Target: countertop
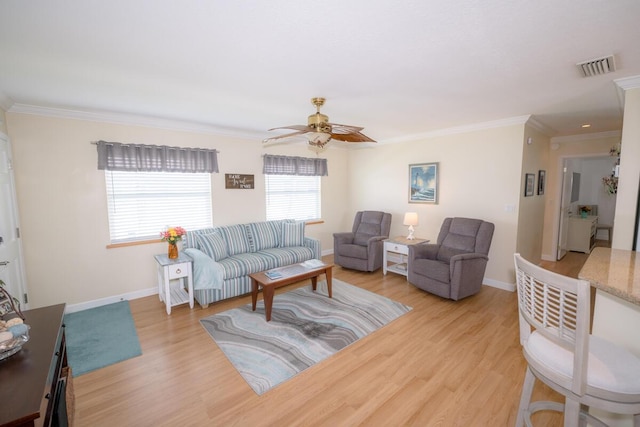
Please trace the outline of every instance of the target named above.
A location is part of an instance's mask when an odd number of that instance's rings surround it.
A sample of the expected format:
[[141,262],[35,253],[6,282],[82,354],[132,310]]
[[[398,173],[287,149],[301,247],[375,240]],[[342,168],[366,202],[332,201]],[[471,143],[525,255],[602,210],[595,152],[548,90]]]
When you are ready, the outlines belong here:
[[578,275],[580,279],[587,280],[596,288],[634,304],[640,305],[640,258],[635,251],[595,247]]

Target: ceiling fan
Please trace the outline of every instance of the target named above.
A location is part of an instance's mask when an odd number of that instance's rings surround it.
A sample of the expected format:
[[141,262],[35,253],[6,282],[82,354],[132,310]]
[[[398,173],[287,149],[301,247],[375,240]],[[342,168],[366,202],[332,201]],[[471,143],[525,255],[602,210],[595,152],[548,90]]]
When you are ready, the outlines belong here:
[[310,102],[316,107],[317,113],[308,116],[308,125],[293,125],[269,129],[270,131],[280,129],[291,129],[297,131],[295,132],[264,139],[263,142],[266,143],[285,138],[301,135],[305,135],[308,140],[309,145],[320,148],[323,148],[332,139],[351,143],[370,142],[377,142],[361,133],[362,127],[330,123],[328,116],[320,113],[320,109],[324,104],[326,98],[317,97],[313,97]]

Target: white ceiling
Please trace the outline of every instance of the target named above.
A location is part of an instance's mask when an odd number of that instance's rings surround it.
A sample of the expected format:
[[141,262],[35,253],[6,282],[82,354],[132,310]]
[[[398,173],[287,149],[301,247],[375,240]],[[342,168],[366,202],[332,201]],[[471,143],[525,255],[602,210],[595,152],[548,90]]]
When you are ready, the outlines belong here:
[[[0,104],[14,112],[29,105],[79,111],[124,113],[187,122],[258,138],[272,136],[267,128],[306,123],[307,116],[315,111],[309,100],[315,95],[328,98],[322,112],[333,122],[364,127],[365,134],[381,142],[399,140],[448,128],[531,115],[554,136],[621,130],[622,108],[615,80],[640,75],[640,0],[456,0],[322,0],[235,0],[1,0],[0,5]],[[590,78],[582,78],[575,63],[614,54],[618,71]],[[580,124],[592,123],[587,131]]]

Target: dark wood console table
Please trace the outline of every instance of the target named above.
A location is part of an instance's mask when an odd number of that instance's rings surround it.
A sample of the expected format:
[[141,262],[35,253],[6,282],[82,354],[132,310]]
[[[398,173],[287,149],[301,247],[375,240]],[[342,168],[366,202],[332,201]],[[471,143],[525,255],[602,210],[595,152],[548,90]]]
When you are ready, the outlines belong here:
[[54,426],[67,424],[65,400],[65,380],[63,370],[67,366],[66,347],[63,320],[65,303],[47,307],[24,311],[25,321],[30,327],[30,339],[18,353],[0,362],[0,427],[13,426]]

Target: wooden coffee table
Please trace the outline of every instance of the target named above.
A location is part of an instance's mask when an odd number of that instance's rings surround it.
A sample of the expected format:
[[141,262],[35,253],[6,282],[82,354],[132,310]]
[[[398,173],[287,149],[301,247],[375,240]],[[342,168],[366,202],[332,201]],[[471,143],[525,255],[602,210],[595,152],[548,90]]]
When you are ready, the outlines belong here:
[[[317,279],[321,274],[325,274],[329,298],[332,298],[332,270],[333,264],[326,264],[312,268],[306,268],[301,263],[251,274],[250,275],[252,282],[252,308],[255,312],[259,288],[262,287],[265,307],[266,321],[270,321],[274,294],[275,289],[284,286],[306,279],[311,278],[312,288],[315,291],[317,287]],[[281,273],[282,277],[272,279],[268,277],[266,273],[274,271]]]

